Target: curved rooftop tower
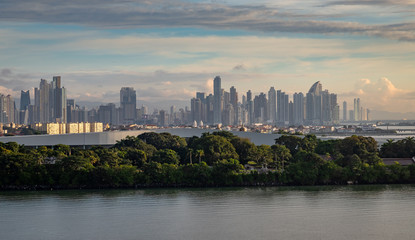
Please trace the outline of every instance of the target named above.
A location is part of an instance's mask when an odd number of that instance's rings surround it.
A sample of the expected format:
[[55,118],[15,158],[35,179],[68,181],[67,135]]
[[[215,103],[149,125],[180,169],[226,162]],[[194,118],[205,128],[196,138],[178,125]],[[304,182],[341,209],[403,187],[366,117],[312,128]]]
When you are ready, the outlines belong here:
[[313,84],[308,93],[313,93],[315,96],[319,96],[322,91],[322,85],[319,80],[318,82],[317,80],[317,82]]

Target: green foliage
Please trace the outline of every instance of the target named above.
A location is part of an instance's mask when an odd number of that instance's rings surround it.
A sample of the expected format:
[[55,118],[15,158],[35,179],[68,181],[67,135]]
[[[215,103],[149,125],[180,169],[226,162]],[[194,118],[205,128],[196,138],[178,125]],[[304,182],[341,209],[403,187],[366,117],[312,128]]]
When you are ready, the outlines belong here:
[[327,154],[334,155],[339,153],[339,144],[340,144],[342,140],[319,140],[317,145],[315,151],[317,154],[323,154],[321,155]]
[[275,144],[279,145],[283,145],[290,150],[291,153],[294,154],[298,152],[296,151],[299,151],[301,147],[302,140],[300,137],[291,135],[283,135],[277,139],[275,139]]
[[213,165],[212,174],[213,180],[215,185],[224,186],[229,186],[237,184],[242,182],[242,178],[238,176],[238,172],[242,170],[243,166],[240,164],[238,160],[233,159],[229,159],[227,160],[222,160],[218,161]]
[[179,157],[177,153],[173,150],[169,149],[159,149],[152,158],[152,161],[159,162],[157,163],[175,164],[175,165],[179,164]]
[[380,151],[380,155],[384,158],[411,158],[415,156],[415,141],[413,137],[407,137],[407,138],[394,142],[394,140],[389,140],[381,146]]
[[172,135],[169,133],[162,133],[158,134],[153,132],[149,132],[141,134],[137,137],[142,140],[146,143],[151,145],[157,148],[158,149],[171,149],[177,151],[187,146],[185,139],[178,136]]
[[252,143],[249,139],[243,138],[232,138],[231,143],[234,147],[237,154],[238,154],[240,163],[242,164],[246,164],[250,161],[256,161],[257,159],[257,152],[258,150],[256,145]]
[[205,135],[198,139],[196,144],[197,148],[204,151],[204,156],[205,161],[208,165],[212,165],[218,161],[222,159],[228,159],[232,158],[237,160],[239,157],[234,147],[225,137],[216,135]]
[[[383,164],[377,150],[377,142],[372,138],[353,136],[340,140],[321,141],[311,134],[302,138],[290,135],[280,137],[273,146],[262,145],[257,147],[247,139],[240,138],[229,132],[216,132],[212,134],[206,133],[199,137],[188,138],[188,143],[182,138],[166,133],[146,133],[137,137],[128,137],[116,143],[112,148],[96,147],[87,150],[59,144],[51,147],[30,148],[13,143],[0,143],[0,188],[27,187],[43,186],[48,187],[77,188],[152,186],[242,186],[285,185],[344,184],[349,181],[366,184],[379,183],[415,183],[415,164],[407,167],[396,164],[388,167]],[[414,139],[409,138],[395,142],[390,141],[382,146],[381,154],[391,157],[408,156],[414,152]],[[244,170],[241,163],[268,167],[268,171]],[[393,153],[399,150],[403,153]]]
[[271,146],[271,152],[273,156],[273,160],[271,164],[271,167],[275,167],[277,169],[276,170],[280,171],[284,170],[284,167],[287,166],[288,161],[292,158],[291,152],[290,151],[286,146],[282,145],[275,145]]

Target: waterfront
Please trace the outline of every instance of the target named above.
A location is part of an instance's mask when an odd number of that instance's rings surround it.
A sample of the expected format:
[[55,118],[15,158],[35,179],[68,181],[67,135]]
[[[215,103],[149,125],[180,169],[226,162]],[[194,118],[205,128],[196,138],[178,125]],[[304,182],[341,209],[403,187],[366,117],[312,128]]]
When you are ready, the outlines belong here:
[[0,239],[413,239],[415,233],[413,226],[413,216],[415,212],[415,185],[374,185],[373,186],[309,187],[189,189],[104,190],[98,191],[50,191],[28,192],[0,192]]

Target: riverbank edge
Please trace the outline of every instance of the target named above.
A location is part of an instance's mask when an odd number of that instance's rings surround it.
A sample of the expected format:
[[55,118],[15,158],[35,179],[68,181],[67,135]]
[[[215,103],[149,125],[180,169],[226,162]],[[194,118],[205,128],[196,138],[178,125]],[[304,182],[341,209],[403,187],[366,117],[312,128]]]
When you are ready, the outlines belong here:
[[182,188],[187,189],[200,188],[204,189],[225,188],[246,187],[250,188],[261,187],[305,187],[334,186],[367,186],[386,185],[415,184],[410,182],[394,183],[383,182],[381,183],[371,183],[373,184],[365,183],[360,184],[356,182],[355,183],[339,184],[326,184],[304,185],[287,184],[267,183],[248,184],[230,185],[200,185],[178,184],[167,185],[165,184],[139,184],[132,186],[103,186],[92,187],[90,186],[79,186],[75,187],[61,186],[49,186],[45,185],[27,186],[0,186],[0,192],[19,191],[39,191],[80,190],[104,190],[143,189],[176,189]]

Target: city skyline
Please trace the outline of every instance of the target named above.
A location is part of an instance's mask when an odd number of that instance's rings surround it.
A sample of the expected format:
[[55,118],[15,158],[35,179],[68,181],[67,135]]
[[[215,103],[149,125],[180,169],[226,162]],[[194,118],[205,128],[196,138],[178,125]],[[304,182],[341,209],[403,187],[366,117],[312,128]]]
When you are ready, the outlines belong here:
[[272,85],[267,94],[263,92],[252,95],[251,89],[245,93],[239,94],[235,86],[230,87],[228,91],[222,87],[222,80],[220,76],[215,76],[213,90],[206,92],[196,92],[195,96],[190,99],[190,105],[179,109],[174,105],[169,106],[170,112],[162,108],[150,113],[147,107],[143,104],[138,109],[136,90],[131,87],[121,87],[119,94],[119,103],[100,103],[90,109],[77,104],[77,99],[67,99],[67,89],[62,86],[61,76],[53,76],[53,80],[49,84],[47,79],[40,79],[39,88],[34,88],[34,100],[30,100],[30,91],[21,91],[20,108],[16,108],[16,103],[12,96],[0,93],[0,123],[17,123],[22,124],[55,123],[98,122],[113,125],[127,125],[139,123],[156,124],[160,126],[179,125],[215,125],[222,124],[228,126],[239,126],[244,125],[267,124],[276,126],[327,125],[338,124],[342,121],[361,122],[371,120],[371,111],[360,102],[360,98],[354,98],[353,110],[347,111],[347,102],[343,101],[343,109],[338,105],[337,93],[330,93],[328,89],[323,90],[323,86],[319,81],[313,84],[307,93],[296,92],[291,96],[280,89],[276,90]]
[[55,75],[64,76],[68,84],[84,86],[68,91],[68,98],[77,99],[81,102],[115,102],[119,97],[118,86],[127,86],[135,88],[139,100],[150,103],[166,98],[156,104],[164,104],[172,101],[183,104],[197,92],[207,92],[212,89],[214,76],[218,75],[227,80],[221,83],[226,90],[235,84],[240,92],[252,91],[255,95],[271,85],[291,95],[297,92],[307,92],[309,86],[318,81],[337,94],[340,99],[350,102],[357,96],[373,111],[396,112],[415,112],[415,68],[415,27],[414,2],[410,0],[400,1],[340,1],[336,0],[275,2],[263,0],[257,1],[253,4],[247,1],[187,1],[183,0],[165,1],[83,1],[57,2],[48,0],[36,1],[25,0],[19,2],[7,0],[0,2],[0,92],[18,98],[21,90],[26,90],[37,79]]

